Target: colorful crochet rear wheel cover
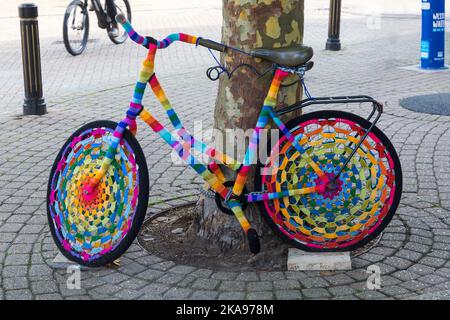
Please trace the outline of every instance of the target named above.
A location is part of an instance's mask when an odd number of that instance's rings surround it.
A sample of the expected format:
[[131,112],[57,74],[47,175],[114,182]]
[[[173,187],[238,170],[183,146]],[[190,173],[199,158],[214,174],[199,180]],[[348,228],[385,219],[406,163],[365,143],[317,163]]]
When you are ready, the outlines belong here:
[[[301,249],[311,251],[349,251],[359,248],[380,234],[394,214],[401,196],[402,183],[400,162],[393,146],[381,131],[375,127],[369,135],[331,189],[315,193],[264,201],[258,205],[269,223],[282,238]],[[330,179],[334,177],[342,166],[355,145],[364,134],[371,123],[353,114],[336,111],[319,111],[291,121],[288,125],[292,134],[306,153],[302,154],[283,136],[272,150],[265,167],[260,170],[260,187],[266,192],[277,192],[312,187],[322,182],[306,159],[310,157]]]
[[83,188],[94,175],[96,171],[100,168],[109,146],[109,142],[115,130],[116,123],[107,121],[97,121],[84,126],[72,135],[61,150],[55,162],[49,179],[47,204],[49,224],[54,240],[63,254],[72,261],[89,266],[99,266],[107,264],[118,258],[129,246],[136,236],[143,222],[148,201],[148,175],[144,155],[138,143],[132,134],[126,130],[124,134],[115,157],[105,175],[92,193],[86,195]]

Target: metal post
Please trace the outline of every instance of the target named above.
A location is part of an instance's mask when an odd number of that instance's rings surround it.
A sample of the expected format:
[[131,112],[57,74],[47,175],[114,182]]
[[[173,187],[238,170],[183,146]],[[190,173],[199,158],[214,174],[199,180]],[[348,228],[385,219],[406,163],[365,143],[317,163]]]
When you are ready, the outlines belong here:
[[38,18],[38,9],[36,5],[31,3],[25,3],[18,6],[20,22],[22,51],[23,68],[25,99],[24,98],[23,112],[24,115],[41,115],[46,113],[46,104],[43,95],[40,54],[39,33],[37,16]]
[[341,0],[330,0],[329,26],[327,43],[326,44],[326,50],[338,51],[341,49],[340,34],[341,7]]
[[422,0],[422,26],[421,49],[421,68],[426,69],[446,69],[445,62],[445,0]]

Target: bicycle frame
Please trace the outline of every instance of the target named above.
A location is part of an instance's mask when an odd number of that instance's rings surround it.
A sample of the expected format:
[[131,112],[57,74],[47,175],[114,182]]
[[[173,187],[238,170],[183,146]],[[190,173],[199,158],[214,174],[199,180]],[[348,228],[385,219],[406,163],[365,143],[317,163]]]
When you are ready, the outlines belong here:
[[[305,151],[291,134],[274,109],[281,83],[290,74],[281,67],[277,67],[258,119],[243,161],[242,163],[208,146],[202,141],[195,138],[186,130],[169,101],[154,72],[154,63],[157,50],[166,48],[175,41],[179,41],[197,45],[200,38],[181,33],[170,35],[161,41],[148,37],[143,37],[136,33],[128,21],[123,16],[119,20],[132,40],[147,47],[148,51],[128,109],[125,117],[118,125],[101,168],[85,189],[85,193],[90,193],[104,176],[114,157],[124,131],[127,127],[134,135],[137,130],[136,119],[138,115],[145,122],[192,168],[208,183],[215,192],[219,194],[234,214],[246,233],[251,227],[243,211],[241,197],[259,143],[260,133],[271,119],[290,143],[302,154],[318,176],[322,183],[312,187],[271,193],[257,192],[247,194],[245,198],[246,202],[257,202],[298,195],[319,192],[324,192],[329,179],[314,161],[309,157]],[[177,138],[154,117],[142,104],[142,99],[148,82],[153,92],[166,112],[175,130]],[[232,188],[224,186],[225,178],[219,166],[218,162],[228,167],[238,174],[236,180]],[[191,152],[192,148],[210,157],[212,161],[208,164],[202,164]],[[289,107],[281,112],[286,113],[289,108],[297,108],[305,106],[306,102],[302,104]],[[361,143],[366,138],[362,137]]]
[[[100,28],[106,28],[107,26],[111,21],[107,14],[105,9],[100,0],[91,0],[92,5],[95,11],[99,24]],[[89,0],[85,0],[85,5],[87,8]]]

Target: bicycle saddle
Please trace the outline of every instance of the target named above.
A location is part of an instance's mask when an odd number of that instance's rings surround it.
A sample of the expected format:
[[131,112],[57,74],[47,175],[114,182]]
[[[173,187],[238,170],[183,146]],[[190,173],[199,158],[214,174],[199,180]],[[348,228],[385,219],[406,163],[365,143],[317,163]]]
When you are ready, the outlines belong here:
[[261,48],[255,49],[251,51],[251,55],[254,57],[263,59],[277,64],[281,66],[291,67],[295,67],[307,63],[313,56],[313,50],[311,47],[300,45],[296,45],[294,46],[281,48],[267,49]]

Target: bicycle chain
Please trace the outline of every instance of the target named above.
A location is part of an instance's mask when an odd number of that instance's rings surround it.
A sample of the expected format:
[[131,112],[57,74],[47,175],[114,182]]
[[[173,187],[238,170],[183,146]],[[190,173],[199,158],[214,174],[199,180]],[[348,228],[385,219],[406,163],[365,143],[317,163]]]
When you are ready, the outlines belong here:
[[[200,187],[199,190],[200,194],[204,195],[206,197],[211,199],[215,199],[216,192],[215,192],[210,188],[207,190],[206,190],[202,187]],[[261,191],[257,192],[251,192],[252,195],[261,195],[266,193],[266,191]]]
[[202,187],[199,188],[200,194],[201,194],[208,198],[213,199],[215,199],[215,195],[217,193],[211,190],[213,189],[209,188],[208,190],[206,190]]

